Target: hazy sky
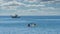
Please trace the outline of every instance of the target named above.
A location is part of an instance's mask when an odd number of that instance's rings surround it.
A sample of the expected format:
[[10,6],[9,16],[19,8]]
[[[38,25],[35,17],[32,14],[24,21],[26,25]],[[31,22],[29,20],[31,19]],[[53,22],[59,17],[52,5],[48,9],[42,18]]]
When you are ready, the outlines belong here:
[[26,15],[30,16],[28,15],[33,16],[42,16],[49,15],[47,16],[52,15],[60,15],[60,0],[13,0],[15,1],[11,0],[0,0],[0,15],[12,15],[17,14],[23,16],[21,15],[26,16]]

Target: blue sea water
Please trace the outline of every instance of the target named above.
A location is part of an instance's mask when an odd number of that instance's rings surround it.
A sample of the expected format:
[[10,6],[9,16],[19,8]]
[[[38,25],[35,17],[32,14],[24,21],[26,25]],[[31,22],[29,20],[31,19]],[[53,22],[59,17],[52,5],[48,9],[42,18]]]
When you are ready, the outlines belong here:
[[[20,16],[20,18],[11,18],[11,16],[0,16],[0,34],[60,34],[60,16]],[[29,22],[30,23],[35,23],[37,25],[34,27],[28,27]]]

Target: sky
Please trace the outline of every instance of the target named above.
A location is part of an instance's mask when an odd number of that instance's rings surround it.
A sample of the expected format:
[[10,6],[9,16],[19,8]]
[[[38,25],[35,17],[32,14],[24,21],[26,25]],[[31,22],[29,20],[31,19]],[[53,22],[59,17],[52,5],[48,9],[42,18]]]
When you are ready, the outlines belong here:
[[52,16],[55,15],[53,16],[58,15],[60,16],[60,0],[0,0],[0,15],[13,15],[17,14],[21,16]]

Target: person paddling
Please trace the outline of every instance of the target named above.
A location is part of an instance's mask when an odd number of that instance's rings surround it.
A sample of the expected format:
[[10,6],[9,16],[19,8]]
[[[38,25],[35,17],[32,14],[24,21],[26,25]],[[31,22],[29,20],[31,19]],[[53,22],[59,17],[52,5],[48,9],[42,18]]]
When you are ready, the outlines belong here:
[[35,27],[37,25],[35,23],[32,23],[28,24],[28,27]]

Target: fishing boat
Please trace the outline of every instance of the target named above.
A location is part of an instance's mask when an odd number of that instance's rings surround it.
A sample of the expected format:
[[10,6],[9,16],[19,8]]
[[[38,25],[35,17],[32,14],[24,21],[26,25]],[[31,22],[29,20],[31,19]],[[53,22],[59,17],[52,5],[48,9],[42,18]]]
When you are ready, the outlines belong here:
[[14,18],[21,18],[16,14],[10,17]]

